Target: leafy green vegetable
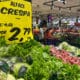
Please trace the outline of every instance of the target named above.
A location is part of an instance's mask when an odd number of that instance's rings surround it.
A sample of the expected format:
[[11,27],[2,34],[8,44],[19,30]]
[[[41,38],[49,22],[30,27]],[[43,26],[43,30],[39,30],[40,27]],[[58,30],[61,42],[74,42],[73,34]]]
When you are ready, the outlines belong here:
[[14,63],[13,69],[14,75],[17,77],[23,77],[25,74],[28,68],[29,69],[30,68],[29,65],[28,65],[25,63],[16,63],[15,65]]
[[66,42],[62,42],[58,47],[61,49],[63,49],[69,52],[73,53],[78,56],[79,54],[80,56],[80,49],[77,47],[70,45]]
[[26,62],[30,65],[33,63],[33,60],[31,56],[29,54],[26,58]]
[[[13,44],[5,46],[2,45],[0,48],[1,48],[0,51],[1,52],[0,57],[1,58],[5,59],[6,58],[12,63],[13,63],[12,67],[10,68],[12,68],[12,74],[10,75],[14,75],[16,79],[17,80],[19,79],[16,78],[20,78],[19,80],[79,80],[80,78],[80,67],[76,65],[66,64],[61,61],[63,60],[58,59],[54,56],[51,56],[50,53],[50,47],[48,46],[44,46],[38,42],[34,40],[31,40],[31,41],[23,43],[17,44]],[[67,49],[68,48],[66,45],[65,49]],[[68,51],[71,48],[69,47]],[[10,63],[6,61],[8,64]],[[7,72],[10,74],[11,72]],[[2,80],[4,80],[3,78]],[[73,47],[72,48],[73,50]]]
[[18,79],[16,80],[25,80],[22,78]]
[[6,80],[7,78],[7,74],[0,70],[0,80]]
[[10,74],[7,74],[7,79],[5,80],[16,80],[14,76]]
[[0,47],[4,46],[8,46],[7,45],[5,41],[5,38],[1,37],[0,38]]
[[0,61],[0,70],[1,70],[6,73],[9,72],[9,65],[4,61]]

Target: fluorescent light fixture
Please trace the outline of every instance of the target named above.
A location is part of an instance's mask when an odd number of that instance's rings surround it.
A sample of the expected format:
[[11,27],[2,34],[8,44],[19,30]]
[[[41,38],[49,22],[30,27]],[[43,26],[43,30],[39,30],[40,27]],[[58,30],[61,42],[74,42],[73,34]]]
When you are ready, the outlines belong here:
[[68,3],[64,0],[58,0],[58,1],[63,3],[64,4]]

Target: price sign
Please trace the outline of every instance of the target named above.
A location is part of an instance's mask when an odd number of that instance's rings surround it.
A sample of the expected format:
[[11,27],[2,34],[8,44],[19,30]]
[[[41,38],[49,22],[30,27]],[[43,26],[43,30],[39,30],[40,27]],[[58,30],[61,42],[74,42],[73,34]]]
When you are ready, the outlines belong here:
[[10,44],[11,43],[21,43],[26,41],[30,39],[33,39],[32,30],[32,13],[31,2],[28,0],[29,1],[25,0],[0,0],[0,36],[4,36],[6,40],[6,42]]

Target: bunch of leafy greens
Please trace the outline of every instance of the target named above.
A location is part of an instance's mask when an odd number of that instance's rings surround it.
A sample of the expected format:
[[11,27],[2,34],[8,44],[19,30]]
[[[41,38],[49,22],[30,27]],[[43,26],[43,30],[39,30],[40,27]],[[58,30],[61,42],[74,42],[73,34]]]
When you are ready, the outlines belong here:
[[33,63],[31,68],[27,73],[25,77],[25,80],[28,80],[26,79],[31,80],[78,80],[80,77],[79,75],[80,71],[80,70],[77,65],[64,64],[61,60],[57,59],[53,56],[50,55],[49,52],[50,54],[48,46],[44,47],[45,48],[35,46],[32,50],[30,54],[28,55],[31,55],[33,59],[34,62]]
[[0,37],[0,47],[4,46],[8,46],[7,45],[5,41],[5,38],[4,37]]
[[63,49],[69,52],[74,53],[74,55],[78,56],[79,54],[80,56],[80,48],[76,47],[71,45],[66,42],[61,42],[63,43],[60,43],[58,47],[61,49]]
[[[17,44],[13,44],[5,46],[8,48],[5,49],[4,45],[1,46],[0,48],[4,47],[3,48],[2,50],[1,48],[0,54],[0,58],[11,57],[11,58],[13,57],[17,57],[21,58],[22,61],[18,62],[20,63],[24,63],[29,65],[30,67],[30,69],[28,69],[22,78],[24,78],[24,80],[80,80],[80,67],[76,65],[66,64],[62,62],[62,61],[58,59],[54,56],[51,56],[50,53],[50,48],[49,46],[45,46],[41,44],[40,43],[35,41],[36,40],[31,40],[31,41],[23,43]],[[13,75],[17,78],[18,78],[18,74],[16,77],[15,74],[12,73],[12,75]],[[4,44],[5,43],[0,43],[3,44]]]

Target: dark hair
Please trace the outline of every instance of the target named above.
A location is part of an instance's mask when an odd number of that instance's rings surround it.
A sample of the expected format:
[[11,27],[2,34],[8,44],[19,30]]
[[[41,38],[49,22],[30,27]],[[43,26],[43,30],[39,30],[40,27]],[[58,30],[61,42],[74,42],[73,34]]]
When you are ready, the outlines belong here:
[[47,26],[47,21],[46,20],[42,20],[40,24],[40,28],[41,27]]
[[49,31],[53,29],[54,28],[49,28],[43,33],[48,33]]

